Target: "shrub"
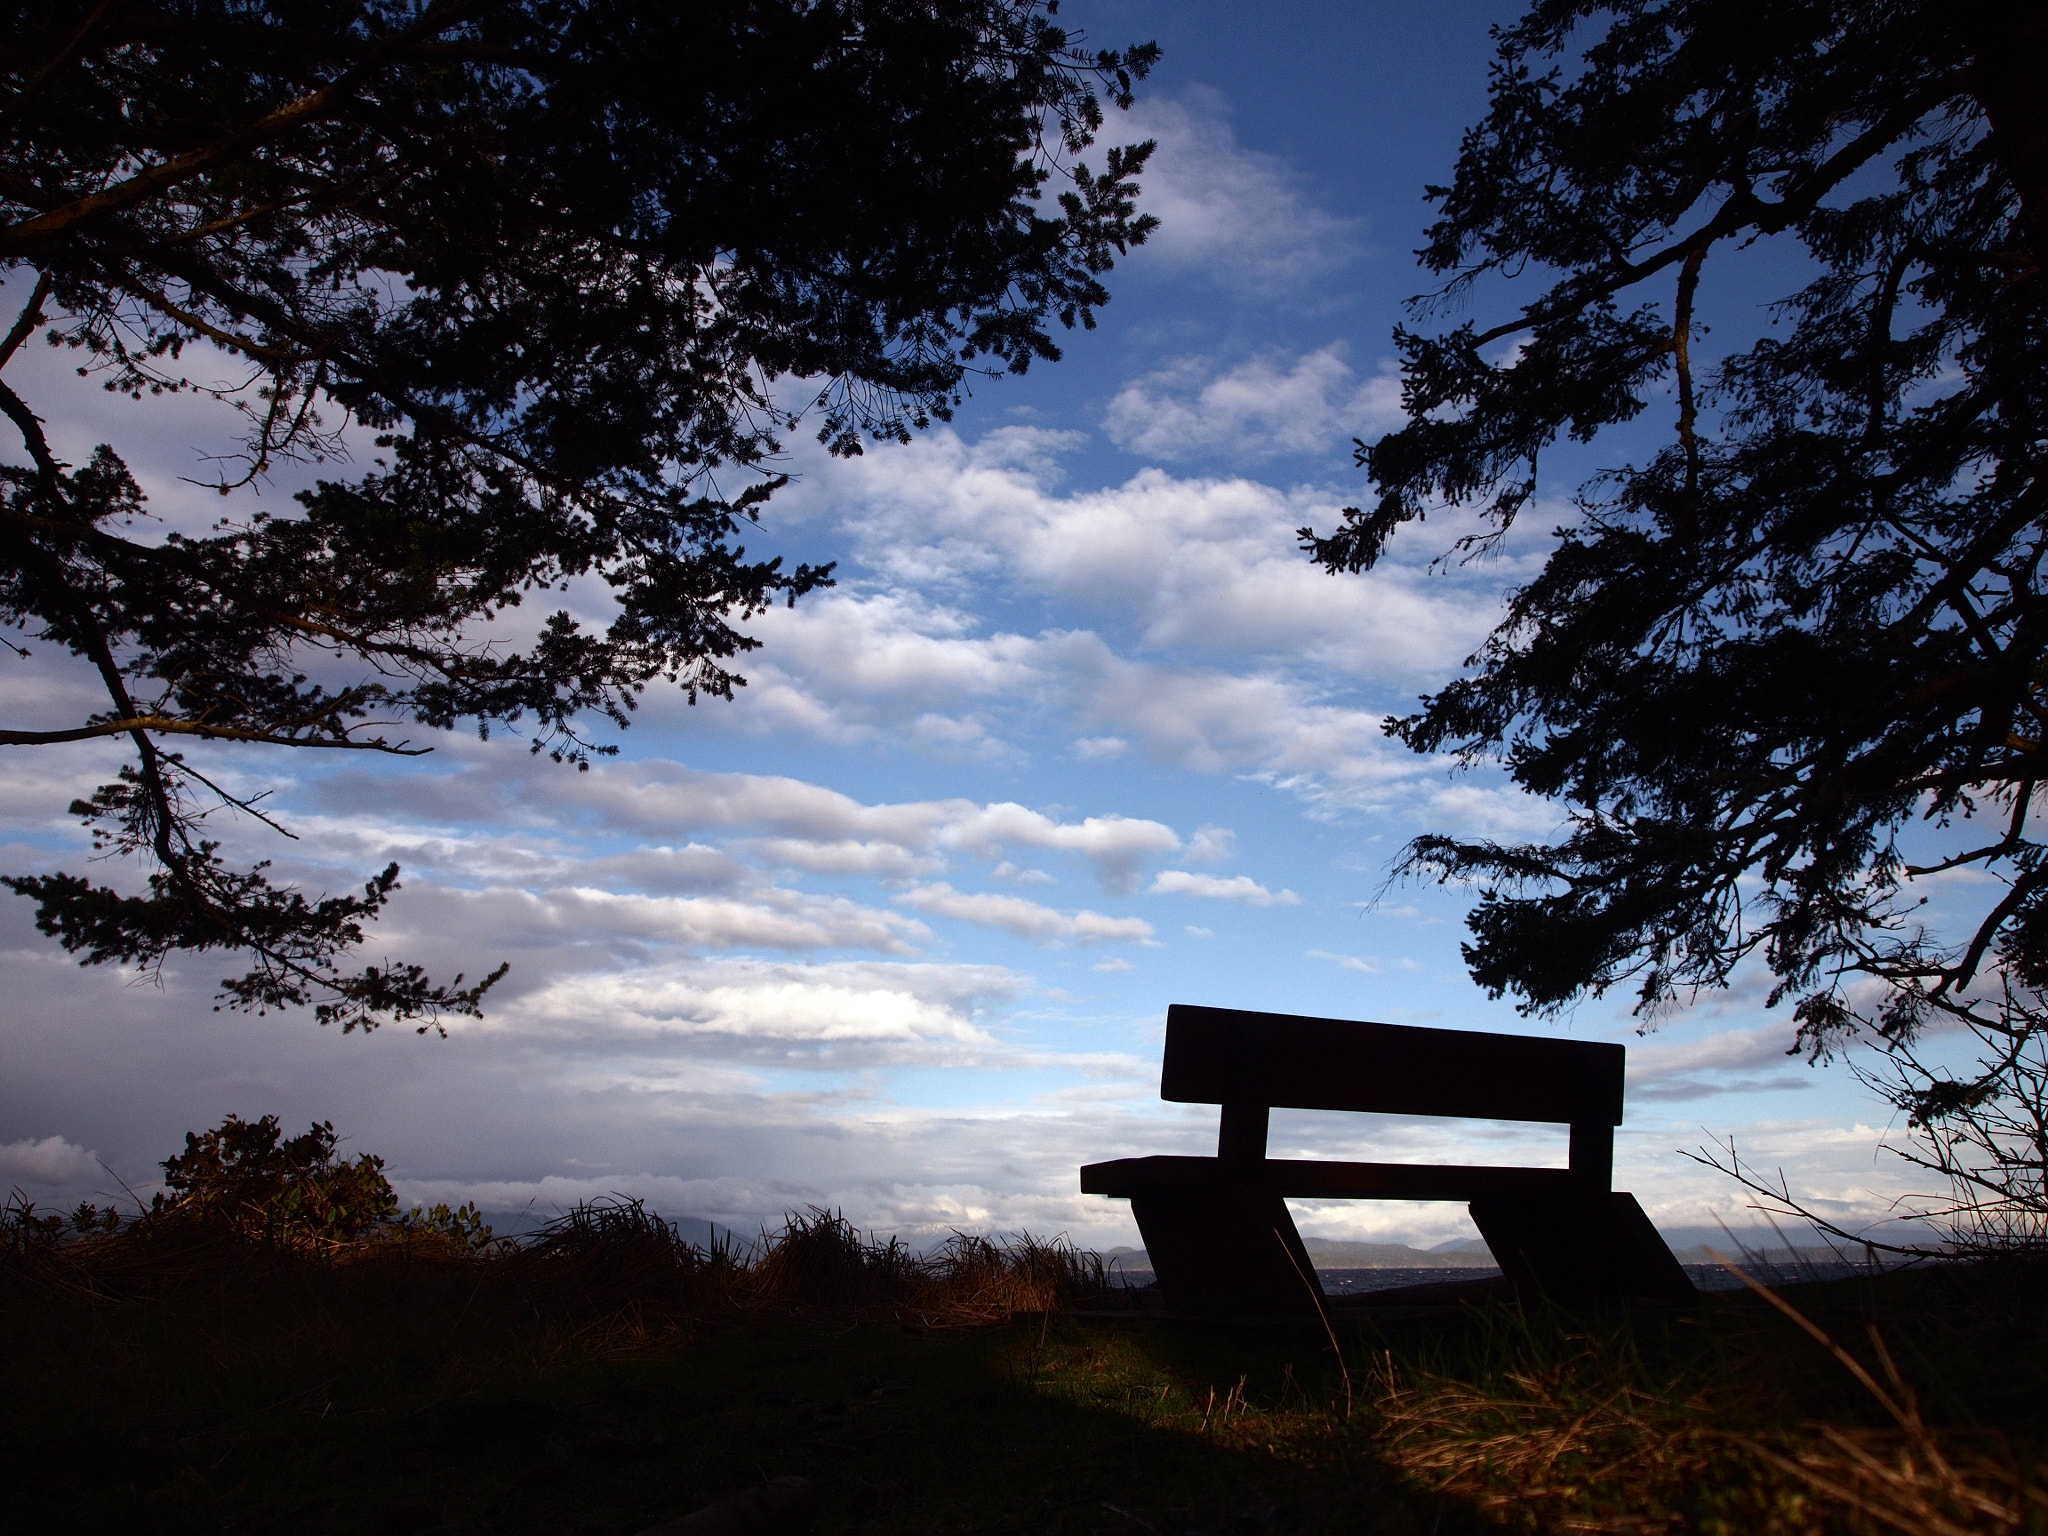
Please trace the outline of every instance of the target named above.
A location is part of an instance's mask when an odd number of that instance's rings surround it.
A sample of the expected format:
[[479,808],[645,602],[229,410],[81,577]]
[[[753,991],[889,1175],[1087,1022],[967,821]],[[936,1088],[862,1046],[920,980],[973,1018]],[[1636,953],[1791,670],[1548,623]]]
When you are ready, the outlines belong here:
[[314,1123],[304,1135],[282,1140],[278,1117],[267,1115],[252,1123],[230,1114],[216,1129],[186,1135],[184,1152],[163,1161],[166,1191],[152,1199],[153,1218],[188,1220],[262,1241],[357,1241],[398,1219],[398,1199],[383,1173],[383,1160],[368,1153],[352,1158],[337,1157],[338,1138],[330,1122]]

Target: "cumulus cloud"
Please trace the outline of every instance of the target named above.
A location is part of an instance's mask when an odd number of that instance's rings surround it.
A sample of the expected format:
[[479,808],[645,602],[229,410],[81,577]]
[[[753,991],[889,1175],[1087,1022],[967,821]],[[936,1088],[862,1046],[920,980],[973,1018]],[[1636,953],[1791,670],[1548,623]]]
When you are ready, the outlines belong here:
[[[1323,808],[1376,814],[1390,807],[1380,790],[1418,772],[1443,789],[1442,764],[1422,764],[1380,738],[1383,717],[1452,674],[1500,618],[1502,585],[1534,569],[1538,556],[1516,548],[1480,567],[1431,568],[1428,557],[1465,527],[1450,513],[1367,575],[1333,582],[1300,555],[1295,530],[1335,524],[1343,496],[1313,487],[1280,488],[1240,476],[1181,477],[1150,467],[1115,485],[1068,489],[1061,475],[1075,435],[1012,425],[969,440],[944,427],[908,446],[846,462],[807,457],[789,506],[798,522],[828,520],[856,557],[840,588],[749,622],[766,647],[748,661],[753,682],[736,703],[689,717],[720,731],[982,761],[1023,772],[1049,727],[1079,762],[1111,762],[1137,755],[1199,773],[1250,772]],[[995,627],[991,618],[1035,611],[1054,621],[1032,632]],[[1497,831],[1504,805],[1478,795],[1467,806]]]
[[[1295,531],[1302,526],[1333,527],[1341,515],[1342,497],[1311,488],[1284,490],[1241,477],[1179,477],[1148,467],[1118,485],[1063,492],[1039,430],[1006,427],[969,444],[948,428],[899,451],[821,467],[805,494],[827,499],[873,582],[761,616],[754,628],[769,645],[765,655],[793,685],[815,674],[837,720],[858,721],[840,695],[848,687],[877,707],[893,698],[921,710],[984,715],[996,701],[1046,701],[1048,645],[1063,630],[988,635],[959,617],[984,588],[1055,604],[1076,630],[1082,620],[1109,643],[1138,654],[1317,669],[1409,696],[1409,689],[1441,683],[1499,620],[1501,584],[1526,568],[1514,555],[1484,569],[1429,569],[1436,542],[1412,541],[1367,576],[1334,581],[1301,556]],[[844,657],[854,647],[899,658],[882,687]],[[940,608],[930,595],[953,593],[959,602]]]
[[1349,453],[1351,438],[1373,439],[1403,422],[1399,379],[1395,365],[1384,361],[1372,376],[1361,380],[1334,344],[1291,360],[1271,355],[1248,359],[1220,372],[1209,358],[1185,357],[1129,383],[1112,398],[1103,423],[1108,436],[1127,451],[1156,458],[1225,457],[1242,462],[1286,454]]
[[1327,275],[1353,256],[1361,234],[1358,226],[1315,205],[1302,178],[1278,157],[1242,147],[1236,140],[1226,99],[1214,89],[1194,85],[1177,94],[1144,97],[1118,124],[1130,137],[1155,139],[1158,147],[1145,175],[1141,208],[1160,217],[1161,225],[1141,253],[1145,260],[1179,272],[1266,294]]
[[929,914],[998,929],[1044,944],[1068,942],[1087,943],[1107,941],[1142,942],[1152,939],[1154,929],[1142,919],[1111,917],[1085,909],[1068,914],[1013,895],[960,892],[943,881],[903,891],[894,899]]
[[1237,901],[1255,907],[1300,905],[1300,897],[1291,890],[1272,891],[1247,876],[1222,877],[1180,870],[1165,870],[1156,875],[1147,894],[1180,895]]
[[1076,852],[1090,863],[1106,891],[1125,895],[1136,887],[1140,867],[1149,858],[1179,850],[1180,840],[1170,827],[1156,821],[1113,814],[1087,817],[1078,823],[1062,823],[1011,801],[985,805],[946,823],[937,834],[942,845],[992,857],[1007,845]]
[[82,1193],[96,1181],[107,1182],[93,1152],[56,1134],[39,1138],[25,1138],[0,1145],[0,1184],[19,1188],[47,1204],[58,1194]]

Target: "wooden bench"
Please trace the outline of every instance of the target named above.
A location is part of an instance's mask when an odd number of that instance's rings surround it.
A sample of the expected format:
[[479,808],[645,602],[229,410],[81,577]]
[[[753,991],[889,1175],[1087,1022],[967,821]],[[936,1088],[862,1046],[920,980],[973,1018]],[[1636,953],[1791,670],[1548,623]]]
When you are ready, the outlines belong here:
[[[1613,1130],[1622,1120],[1624,1048],[1618,1045],[1175,1005],[1168,1012],[1160,1097],[1170,1102],[1219,1104],[1221,1111],[1216,1157],[1152,1156],[1090,1164],[1080,1170],[1082,1192],[1130,1199],[1154,1272],[1170,1304],[1193,1311],[1292,1311],[1310,1309],[1323,1296],[1284,1198],[1463,1200],[1496,1260],[1520,1293],[1570,1302],[1639,1298],[1690,1301],[1695,1289],[1631,1194],[1612,1191]],[[1266,1157],[1270,1112],[1274,1107],[1562,1123],[1570,1127],[1567,1167],[1549,1168],[1288,1160]]]

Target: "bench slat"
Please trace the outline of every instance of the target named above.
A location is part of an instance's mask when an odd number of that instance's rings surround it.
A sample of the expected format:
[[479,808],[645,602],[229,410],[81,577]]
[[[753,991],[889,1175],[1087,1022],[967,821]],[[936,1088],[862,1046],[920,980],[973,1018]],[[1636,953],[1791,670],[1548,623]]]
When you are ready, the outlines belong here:
[[[1583,1188],[1568,1169],[1516,1167],[1267,1159],[1249,1183],[1284,1197],[1441,1200],[1464,1201],[1498,1195],[1554,1196]],[[1225,1177],[1221,1160],[1209,1156],[1151,1156],[1084,1165],[1080,1171],[1082,1193],[1126,1197],[1141,1190],[1219,1184]]]
[[1160,1097],[1171,1102],[1259,1104],[1274,1107],[1618,1126],[1622,1119],[1625,1049],[1617,1044],[1405,1026],[1174,1004],[1169,1008]]

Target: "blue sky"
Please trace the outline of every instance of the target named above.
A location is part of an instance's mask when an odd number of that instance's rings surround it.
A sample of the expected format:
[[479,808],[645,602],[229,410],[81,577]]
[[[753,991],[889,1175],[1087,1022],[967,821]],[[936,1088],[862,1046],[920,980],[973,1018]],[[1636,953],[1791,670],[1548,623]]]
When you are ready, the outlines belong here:
[[[747,687],[733,704],[650,695],[616,757],[583,776],[528,757],[521,740],[448,736],[411,763],[235,752],[216,761],[242,787],[270,787],[297,844],[245,824],[224,828],[231,847],[329,890],[396,858],[406,886],[367,949],[451,971],[514,963],[485,1020],[435,1040],[400,1031],[344,1038],[303,1018],[214,1013],[215,962],[177,964],[155,985],[77,967],[33,933],[27,902],[0,897],[0,1179],[48,1201],[150,1180],[183,1133],[233,1113],[327,1120],[386,1161],[405,1195],[540,1210],[614,1190],[749,1229],[808,1203],[918,1238],[949,1229],[1063,1231],[1097,1245],[1136,1240],[1124,1205],[1076,1193],[1075,1165],[1107,1156],[1207,1149],[1216,1112],[1156,1100],[1163,1013],[1172,1001],[1625,1040],[1632,1078],[1617,1175],[1667,1227],[1744,1219],[1739,1191],[1678,1153],[1727,1134],[1833,1211],[1874,1218],[1900,1178],[1876,1150],[1888,1116],[1843,1073],[1786,1059],[1791,1027],[1750,979],[1639,1038],[1623,1001],[1532,1024],[1477,991],[1458,962],[1463,893],[1385,884],[1393,853],[1424,829],[1541,836],[1558,817],[1486,772],[1460,777],[1385,740],[1380,721],[1453,674],[1539,560],[1576,479],[1623,450],[1604,444],[1566,464],[1541,515],[1484,565],[1432,568],[1461,525],[1435,518],[1369,578],[1330,579],[1299,556],[1293,534],[1366,494],[1349,449],[1399,420],[1388,333],[1417,289],[1424,182],[1448,179],[1460,131],[1482,111],[1492,6],[1075,4],[1063,14],[1102,44],[1156,36],[1166,59],[1110,140],[1159,139],[1145,199],[1163,228],[1117,271],[1099,331],[1068,336],[1064,362],[979,388],[951,425],[841,463],[798,441],[756,547],[840,561],[840,586],[761,620]],[[230,429],[203,401],[112,402],[29,356],[19,360],[69,458],[109,438],[131,459],[168,527],[221,511],[180,477]],[[1295,1114],[1275,1118],[1276,1154],[1562,1162],[1563,1130]],[[0,765],[0,835],[9,868],[78,866],[83,843],[63,806],[112,765],[107,747],[22,752]],[[1471,1231],[1456,1206],[1299,1204],[1305,1232],[1436,1243]],[[8,678],[7,712],[23,721],[74,717],[90,679],[42,657]]]

